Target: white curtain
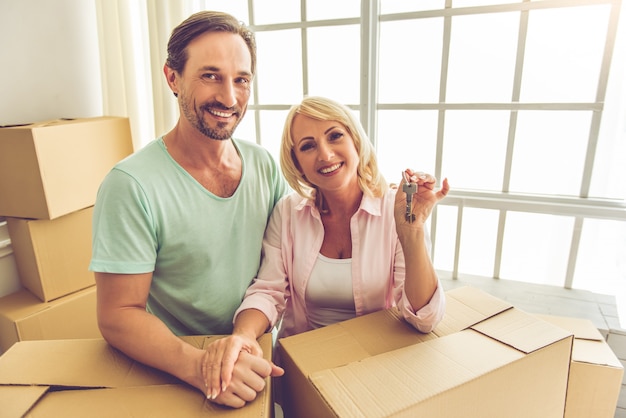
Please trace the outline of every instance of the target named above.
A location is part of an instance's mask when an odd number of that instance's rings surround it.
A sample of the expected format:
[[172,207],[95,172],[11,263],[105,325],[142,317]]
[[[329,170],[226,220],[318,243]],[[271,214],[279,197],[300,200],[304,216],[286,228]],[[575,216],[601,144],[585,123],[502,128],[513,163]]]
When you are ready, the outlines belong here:
[[126,116],[130,118],[134,145],[137,150],[156,137],[166,133],[173,128],[178,118],[178,108],[176,100],[166,83],[163,72],[163,66],[167,55],[166,48],[172,29],[194,12],[207,8],[218,9],[226,11],[237,3],[241,9],[241,1],[233,3],[224,1],[206,0],[95,0],[95,4],[102,76],[103,113],[107,115]]
[[164,80],[163,67],[166,57],[166,45],[172,29],[186,17],[189,3],[184,1],[114,0],[96,0],[96,10],[101,63],[104,114],[126,116],[130,118],[135,151],[150,141],[170,130],[176,122],[178,115],[176,101]]

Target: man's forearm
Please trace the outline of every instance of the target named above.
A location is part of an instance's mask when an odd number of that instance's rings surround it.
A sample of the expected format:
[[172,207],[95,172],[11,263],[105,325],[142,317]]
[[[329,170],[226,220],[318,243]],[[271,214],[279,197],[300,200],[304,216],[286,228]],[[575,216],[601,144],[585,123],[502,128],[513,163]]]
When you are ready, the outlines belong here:
[[140,308],[125,308],[115,313],[110,312],[106,315],[99,315],[99,324],[103,337],[113,346],[135,360],[168,373],[188,383],[204,392],[205,388],[201,373],[201,361],[205,351],[196,348],[174,335],[160,319]]

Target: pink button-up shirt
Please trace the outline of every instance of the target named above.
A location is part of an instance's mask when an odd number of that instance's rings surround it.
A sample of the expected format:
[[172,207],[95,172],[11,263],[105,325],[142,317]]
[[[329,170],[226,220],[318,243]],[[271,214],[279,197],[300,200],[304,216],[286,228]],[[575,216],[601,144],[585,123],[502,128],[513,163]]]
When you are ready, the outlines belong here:
[[[307,284],[323,242],[324,229],[319,212],[313,201],[292,193],[277,203],[269,221],[263,242],[261,266],[257,277],[247,291],[244,300],[234,316],[243,310],[252,308],[264,312],[273,327],[283,315],[283,320],[278,334],[280,338],[313,329],[308,320],[306,298]],[[404,291],[405,269],[404,255],[396,231],[394,216],[394,205],[396,190],[390,189],[382,199],[363,196],[360,207],[350,221],[352,240],[352,278],[354,299],[357,316],[388,308],[397,305],[406,321],[422,332],[430,332],[443,317],[445,309],[445,296],[440,282],[429,303],[416,312],[411,306]],[[430,238],[426,233],[426,244],[430,250]]]

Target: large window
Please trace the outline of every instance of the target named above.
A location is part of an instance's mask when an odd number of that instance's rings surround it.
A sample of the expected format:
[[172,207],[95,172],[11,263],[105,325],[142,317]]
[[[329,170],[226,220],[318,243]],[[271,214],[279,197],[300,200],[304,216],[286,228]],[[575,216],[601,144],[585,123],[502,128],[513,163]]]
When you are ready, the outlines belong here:
[[276,155],[286,110],[304,95],[327,95],[348,105],[356,111],[377,149],[382,170],[390,182],[398,182],[402,168],[411,167],[450,179],[452,191],[433,213],[431,227],[435,268],[456,277],[467,274],[585,289],[608,294],[626,293],[626,77],[626,40],[620,0],[423,0],[419,1],[369,0],[200,1],[199,7],[226,10],[248,23],[258,35],[258,75],[249,112],[236,135],[259,142]]

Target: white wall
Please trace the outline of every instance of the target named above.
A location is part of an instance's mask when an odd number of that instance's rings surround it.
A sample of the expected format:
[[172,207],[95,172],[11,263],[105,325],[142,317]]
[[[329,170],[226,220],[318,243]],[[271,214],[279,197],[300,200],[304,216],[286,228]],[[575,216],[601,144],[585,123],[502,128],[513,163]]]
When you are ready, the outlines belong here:
[[0,60],[3,75],[0,79],[0,125],[28,123],[47,119],[98,116],[102,114],[101,80],[95,2],[82,0],[30,0],[10,1],[2,0],[0,4],[0,38],[2,42]]
[[12,249],[10,242],[6,222],[0,222],[0,297],[17,291],[21,288],[14,257],[13,258]]
[[[23,124],[51,119],[101,116],[103,112],[101,75],[97,31],[95,0],[0,0],[0,66],[2,73],[0,80],[0,125]],[[20,288],[10,247],[0,248],[0,297]],[[7,227],[0,222],[0,240]]]

